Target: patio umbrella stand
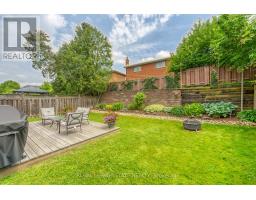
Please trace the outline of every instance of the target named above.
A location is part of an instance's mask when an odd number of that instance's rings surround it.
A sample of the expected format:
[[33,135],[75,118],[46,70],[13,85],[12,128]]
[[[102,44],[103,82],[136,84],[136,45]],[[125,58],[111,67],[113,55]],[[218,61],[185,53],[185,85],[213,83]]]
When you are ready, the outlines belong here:
[[28,124],[27,115],[19,111],[13,107],[5,105],[1,105],[0,108],[0,168],[3,168],[14,164],[20,161],[24,158],[23,153],[24,155],[24,148],[26,143],[28,132]]

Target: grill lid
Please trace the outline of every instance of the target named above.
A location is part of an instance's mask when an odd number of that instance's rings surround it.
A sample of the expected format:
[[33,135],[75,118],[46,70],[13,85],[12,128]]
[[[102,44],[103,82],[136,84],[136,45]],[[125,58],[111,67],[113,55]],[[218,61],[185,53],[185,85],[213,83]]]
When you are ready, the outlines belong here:
[[0,105],[0,123],[4,123],[12,121],[17,121],[21,120],[24,116],[24,114],[23,114],[15,108],[8,105]]

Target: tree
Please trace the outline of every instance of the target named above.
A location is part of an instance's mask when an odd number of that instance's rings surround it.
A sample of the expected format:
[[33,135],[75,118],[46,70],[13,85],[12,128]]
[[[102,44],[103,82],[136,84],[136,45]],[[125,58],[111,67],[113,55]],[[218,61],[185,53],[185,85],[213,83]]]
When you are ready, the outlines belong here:
[[77,26],[74,39],[67,43],[62,46],[59,50],[56,56],[55,69],[56,76],[53,82],[53,87],[55,92],[60,94],[73,95],[83,94],[90,95],[97,95],[102,92],[106,90],[110,76],[112,63],[111,46],[108,41],[106,37],[99,31],[94,27],[86,23],[82,23],[81,25]]
[[252,15],[222,15],[218,17],[217,22],[218,27],[217,30],[218,36],[216,40],[212,40],[212,46],[219,62],[219,66],[227,66],[231,68],[235,69],[241,72],[241,110],[243,110],[243,71],[250,67],[254,67],[256,63],[256,49],[255,45],[256,39],[256,22]]
[[14,90],[16,90],[20,88],[20,84],[16,82],[11,80],[8,80],[6,81],[1,84],[0,85],[0,94],[12,94]]
[[221,15],[205,22],[199,22],[195,24],[190,33],[187,34],[177,48],[175,53],[171,58],[169,66],[169,71],[177,71],[189,68],[207,65],[215,65],[219,67],[229,67],[237,70],[241,72],[241,111],[243,108],[243,71],[250,67],[254,67],[256,63],[256,21],[254,15]]
[[50,39],[48,35],[44,32],[43,31],[39,31],[37,32],[30,32],[25,36],[27,41],[24,46],[25,46],[25,49],[29,52],[31,52],[32,66],[35,70],[40,70],[43,76],[46,77],[53,77],[55,73],[54,72],[55,55],[54,54],[51,47],[50,43]]
[[45,81],[40,87],[40,89],[42,89],[48,91],[50,94],[53,93],[53,88],[51,83]]
[[171,61],[169,65],[169,71],[178,72],[182,69],[183,70],[189,68],[198,67],[202,66],[215,64],[216,62],[215,58],[213,54],[211,46],[211,42],[215,37],[215,28],[216,18],[211,19],[205,22],[198,21],[200,22],[195,23],[191,31],[184,37],[182,41],[178,46],[174,55],[171,56]]

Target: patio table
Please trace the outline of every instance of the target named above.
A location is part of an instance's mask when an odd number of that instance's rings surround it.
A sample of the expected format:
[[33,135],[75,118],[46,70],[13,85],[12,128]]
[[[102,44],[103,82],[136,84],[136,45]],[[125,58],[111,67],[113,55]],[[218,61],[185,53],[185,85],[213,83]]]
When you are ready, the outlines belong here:
[[49,120],[53,121],[52,122],[51,126],[55,123],[56,123],[59,135],[60,133],[60,131],[61,121],[65,119],[63,116],[52,116],[54,117],[49,117]]

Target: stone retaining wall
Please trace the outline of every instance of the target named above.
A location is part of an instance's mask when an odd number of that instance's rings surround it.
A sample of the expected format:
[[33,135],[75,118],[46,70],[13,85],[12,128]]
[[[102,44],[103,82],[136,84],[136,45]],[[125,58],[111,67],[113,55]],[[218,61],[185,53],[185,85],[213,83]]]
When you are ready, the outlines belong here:
[[[180,105],[181,103],[181,91],[179,90],[171,90],[161,89],[163,90],[155,89],[157,90],[142,91],[147,95],[146,102],[147,105],[152,104],[162,104],[167,106]],[[101,99],[101,103],[105,103],[122,102],[126,104],[132,102],[133,96],[138,92],[136,91],[115,91],[111,92],[107,92],[102,95]]]

